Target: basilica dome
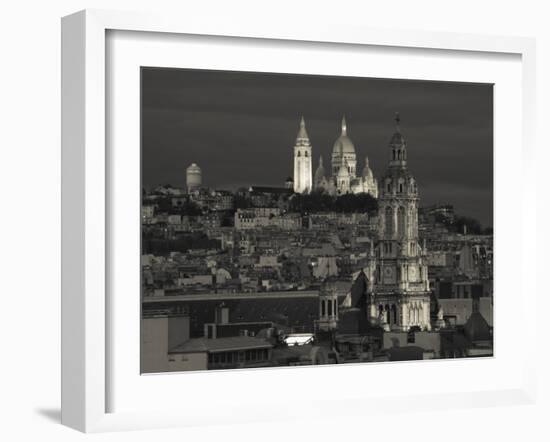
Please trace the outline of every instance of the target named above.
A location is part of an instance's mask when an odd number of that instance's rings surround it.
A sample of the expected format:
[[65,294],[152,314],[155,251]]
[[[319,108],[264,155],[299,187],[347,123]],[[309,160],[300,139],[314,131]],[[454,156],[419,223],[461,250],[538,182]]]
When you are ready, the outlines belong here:
[[333,154],[344,154],[348,153],[351,154],[355,154],[355,149],[353,143],[347,135],[341,135],[335,142],[333,148]]
[[347,129],[345,117],[343,117],[342,122],[341,130],[341,134],[334,144],[333,149],[333,155],[351,154],[355,154],[355,148],[353,143],[347,135]]

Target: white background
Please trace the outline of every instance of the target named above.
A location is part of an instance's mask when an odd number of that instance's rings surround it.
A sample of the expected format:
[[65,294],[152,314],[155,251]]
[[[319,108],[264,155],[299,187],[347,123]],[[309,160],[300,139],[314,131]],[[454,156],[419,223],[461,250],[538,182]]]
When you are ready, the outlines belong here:
[[[535,177],[510,176],[511,187],[523,180],[539,189],[539,257],[533,256],[532,277],[539,275],[540,304],[533,315],[537,315],[540,331],[547,315],[543,314],[550,306],[545,294],[543,253],[548,241],[541,228],[548,221],[547,210],[543,206],[549,145],[545,127],[550,115],[544,100],[550,97],[548,84],[542,80],[550,78],[550,36],[544,2],[524,1],[507,6],[503,1],[463,1],[459,2],[403,1],[320,2],[292,1],[265,2],[271,8],[261,8],[261,2],[199,2],[138,1],[70,1],[42,2],[25,0],[4,5],[0,11],[2,68],[0,72],[0,103],[2,139],[0,169],[1,188],[4,193],[0,223],[1,238],[2,312],[0,319],[2,350],[0,378],[0,437],[4,440],[79,440],[89,437],[99,440],[149,440],[154,437],[172,440],[281,440],[315,439],[328,440],[352,438],[394,440],[457,440],[490,438],[496,440],[546,440],[550,432],[546,425],[550,393],[547,375],[550,371],[547,344],[541,335],[538,344],[540,351],[539,405],[446,411],[434,413],[417,412],[386,414],[364,420],[339,418],[334,420],[226,426],[185,430],[167,430],[85,436],[59,425],[60,255],[60,16],[86,7],[140,10],[168,8],[182,15],[202,11],[216,20],[230,20],[233,14],[297,23],[314,20],[347,22],[377,27],[534,36],[538,38],[538,114],[539,170]],[[519,204],[510,200],[511,210],[518,210]]]

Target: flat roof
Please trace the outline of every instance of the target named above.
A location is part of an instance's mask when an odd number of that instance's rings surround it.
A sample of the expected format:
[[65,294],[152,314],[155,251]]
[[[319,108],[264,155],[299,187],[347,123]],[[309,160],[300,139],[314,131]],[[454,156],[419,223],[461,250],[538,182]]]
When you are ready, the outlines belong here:
[[195,338],[184,342],[169,350],[168,354],[179,353],[186,353],[207,352],[211,353],[229,351],[234,351],[271,348],[272,344],[265,340],[260,338],[245,336],[239,336],[237,337],[229,337],[212,339],[204,338]]
[[260,299],[283,298],[315,298],[319,296],[319,292],[316,290],[296,290],[292,291],[281,291],[263,292],[241,293],[208,293],[167,296],[146,296],[142,297],[142,303],[152,303],[176,301],[192,301],[215,300],[244,299]]

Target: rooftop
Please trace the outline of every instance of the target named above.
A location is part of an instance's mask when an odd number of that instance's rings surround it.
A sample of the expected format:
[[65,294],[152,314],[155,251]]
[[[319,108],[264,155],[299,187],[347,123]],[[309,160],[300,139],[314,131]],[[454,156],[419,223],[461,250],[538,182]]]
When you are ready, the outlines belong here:
[[169,353],[185,353],[208,352],[237,351],[242,350],[270,348],[273,346],[267,341],[259,338],[244,336],[239,336],[237,337],[230,337],[213,339],[199,338],[190,339],[169,350]]

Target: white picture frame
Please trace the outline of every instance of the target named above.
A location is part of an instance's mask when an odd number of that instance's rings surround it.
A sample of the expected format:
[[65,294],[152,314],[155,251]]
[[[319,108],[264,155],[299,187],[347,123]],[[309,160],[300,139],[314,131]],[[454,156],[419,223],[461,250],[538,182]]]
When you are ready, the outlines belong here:
[[[521,153],[523,176],[534,170],[535,44],[534,39],[409,31],[392,31],[313,23],[298,27],[248,21],[210,24],[208,17],[172,17],[138,13],[87,10],[62,18],[62,333],[62,424],[86,432],[193,425],[209,425],[209,416],[186,414],[175,408],[169,411],[108,412],[110,349],[108,339],[109,318],[107,245],[110,240],[107,224],[109,203],[106,140],[106,93],[106,32],[111,31],[138,31],[171,34],[227,37],[374,46],[475,52],[481,56],[485,53],[515,54],[521,57],[522,89]],[[534,340],[536,324],[531,322],[522,329],[527,343],[522,354],[525,359],[522,376],[514,380],[513,387],[486,391],[466,391],[460,394],[425,395],[414,398],[417,409],[468,407],[472,402],[486,406],[504,403],[533,403],[536,397]],[[520,274],[525,275],[527,271],[527,257],[535,254],[536,233],[535,220],[536,193],[522,187]],[[395,398],[400,391],[392,391],[374,405],[357,397],[347,398],[343,393],[339,403],[340,413],[368,414],[376,410],[396,410]],[[517,299],[519,311],[527,311],[537,304],[534,281],[524,277],[521,281],[521,295]],[[275,405],[270,416],[281,419],[297,416]],[[299,411],[304,415],[322,415],[322,401],[313,402],[312,411]],[[266,418],[266,413],[244,416],[243,420],[260,421]],[[355,375],[366,366],[354,367]],[[399,406],[406,409],[406,401]]]

